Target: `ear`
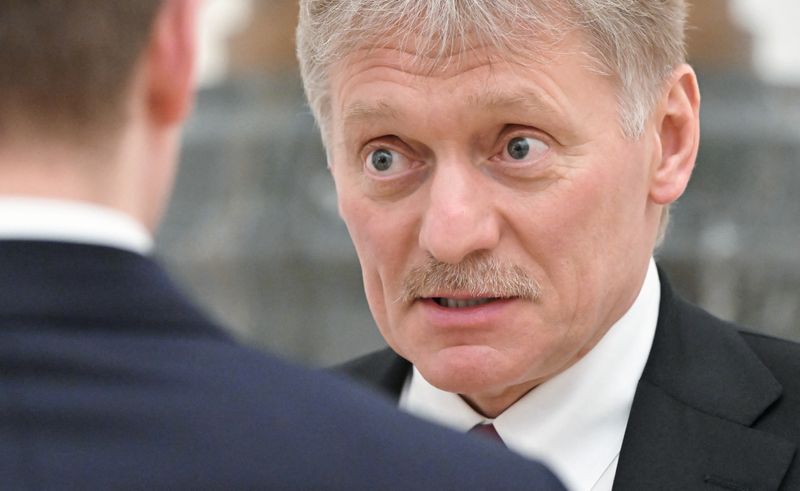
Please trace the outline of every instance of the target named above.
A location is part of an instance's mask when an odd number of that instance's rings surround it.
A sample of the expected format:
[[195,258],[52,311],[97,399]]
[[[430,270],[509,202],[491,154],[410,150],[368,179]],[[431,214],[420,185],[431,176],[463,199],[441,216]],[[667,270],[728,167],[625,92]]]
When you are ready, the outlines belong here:
[[699,113],[700,103],[700,95],[696,74],[690,66],[683,64],[674,70],[666,88],[666,92],[655,114],[657,115],[656,127],[661,148],[661,159],[656,161],[651,173],[650,199],[657,204],[666,205],[678,199],[684,192],[691,176],[697,155],[700,135]]
[[180,124],[188,115],[192,107],[194,99],[194,79],[198,45],[197,36],[197,23],[199,7],[199,0],[164,0],[155,22],[144,61],[148,94],[147,100],[149,113],[154,122],[164,125]]

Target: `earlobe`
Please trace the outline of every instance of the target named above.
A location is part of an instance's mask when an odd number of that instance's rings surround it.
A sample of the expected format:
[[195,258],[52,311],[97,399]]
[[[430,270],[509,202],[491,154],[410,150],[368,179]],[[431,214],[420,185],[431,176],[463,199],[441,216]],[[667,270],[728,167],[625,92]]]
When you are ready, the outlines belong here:
[[652,201],[661,205],[666,205],[675,201],[683,194],[691,176],[697,155],[700,135],[699,117],[700,95],[696,75],[690,66],[684,64],[678,67],[673,73],[657,113],[660,120],[656,121],[661,149],[661,156],[652,170],[650,196]]
[[195,67],[197,52],[196,27],[199,5],[198,0],[165,0],[156,20],[145,57],[148,94],[148,107],[151,117],[158,123],[165,125],[178,124],[186,118],[193,104]]

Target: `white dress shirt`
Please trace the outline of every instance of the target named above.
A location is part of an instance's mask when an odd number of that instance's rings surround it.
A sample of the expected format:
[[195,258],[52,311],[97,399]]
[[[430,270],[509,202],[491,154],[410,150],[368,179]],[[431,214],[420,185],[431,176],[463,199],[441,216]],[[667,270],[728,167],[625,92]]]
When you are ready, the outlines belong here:
[[596,346],[574,365],[532,390],[492,421],[475,412],[459,395],[440,390],[426,381],[415,368],[406,382],[400,398],[400,407],[409,412],[460,431],[467,431],[478,423],[492,423],[508,448],[528,457],[546,462],[571,491],[611,491],[620,451],[636,388],[649,355],[656,328],[660,298],[660,285],[655,262],[651,259],[643,286],[632,306],[609,330]]
[[144,226],[129,216],[116,210],[85,202],[59,200],[25,197],[0,197],[0,240],[34,240],[79,243],[112,247],[146,255],[151,254],[153,247],[153,238]]

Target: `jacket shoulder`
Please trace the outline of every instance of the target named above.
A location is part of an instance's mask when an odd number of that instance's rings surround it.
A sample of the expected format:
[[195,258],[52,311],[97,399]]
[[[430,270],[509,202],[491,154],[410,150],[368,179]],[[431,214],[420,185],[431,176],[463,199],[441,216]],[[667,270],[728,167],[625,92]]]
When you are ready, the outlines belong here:
[[767,334],[746,329],[739,328],[739,333],[750,346],[755,351],[763,357],[769,360],[774,360],[783,364],[788,364],[788,368],[800,369],[800,360],[797,355],[800,355],[800,343],[790,340],[772,336]]
[[[755,427],[790,441],[796,445],[800,445],[800,390],[800,344],[787,340],[748,331],[740,331],[741,336],[744,340],[781,385],[782,389],[779,399],[774,402],[755,423]],[[800,489],[800,455],[796,454],[785,476],[782,489]]]
[[740,330],[740,335],[783,387],[783,400],[788,399],[800,408],[800,343],[746,330]]
[[354,359],[333,367],[333,371],[345,375],[353,380],[394,399],[398,399],[406,379],[411,369],[411,364],[390,349],[386,348]]

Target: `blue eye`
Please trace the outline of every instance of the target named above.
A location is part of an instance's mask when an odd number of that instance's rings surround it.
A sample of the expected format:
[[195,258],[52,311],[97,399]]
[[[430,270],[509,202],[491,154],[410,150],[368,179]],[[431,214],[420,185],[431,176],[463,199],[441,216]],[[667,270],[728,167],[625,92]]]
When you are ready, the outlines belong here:
[[411,160],[401,152],[384,147],[373,150],[366,155],[364,163],[366,171],[376,177],[391,177],[402,174],[413,167]]
[[509,163],[516,165],[527,165],[534,162],[538,162],[549,151],[549,146],[543,141],[534,137],[521,137],[515,137],[509,140],[503,152],[502,159]]
[[394,156],[391,151],[384,149],[380,149],[371,153],[369,158],[372,166],[375,170],[381,172],[385,172],[389,170],[392,166],[394,162]]
[[515,160],[522,160],[526,158],[529,154],[531,149],[531,145],[528,138],[521,137],[517,137],[509,141],[507,148],[508,155]]

